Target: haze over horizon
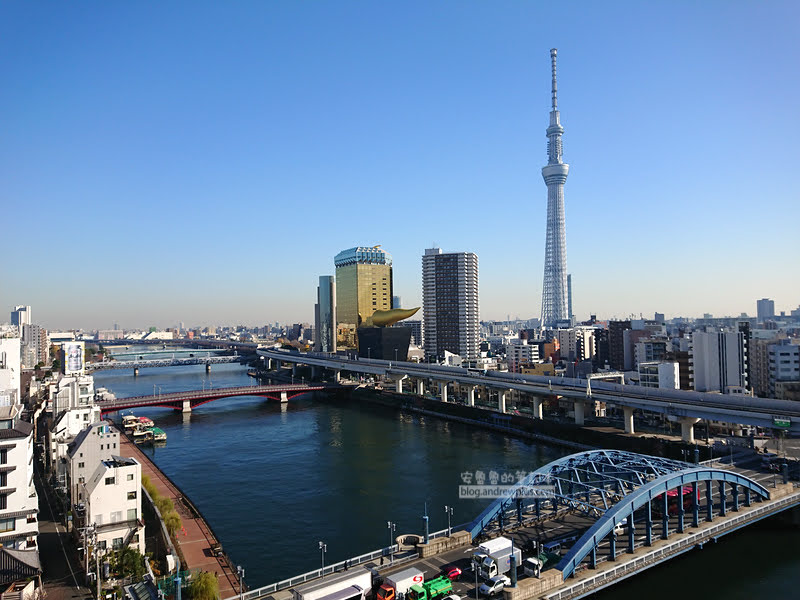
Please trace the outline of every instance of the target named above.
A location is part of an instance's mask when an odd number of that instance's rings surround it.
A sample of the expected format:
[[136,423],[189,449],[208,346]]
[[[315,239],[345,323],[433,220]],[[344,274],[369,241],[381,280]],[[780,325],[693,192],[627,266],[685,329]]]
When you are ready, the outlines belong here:
[[540,317],[547,191],[542,179],[550,98],[550,47],[558,48],[559,97],[569,178],[565,186],[567,254],[577,320],[663,313],[670,317],[755,315],[755,300],[769,296],[786,313],[800,305],[797,160],[800,41],[795,32],[800,6],[788,1],[759,5],[743,2],[570,4],[415,2],[395,6],[360,2],[305,5],[290,3],[8,3],[0,5],[0,112],[5,118],[0,144],[0,199],[7,215],[0,296],[0,323],[16,304],[32,305],[34,321],[50,329],[209,325],[312,322],[318,275],[334,274],[333,255],[351,246],[381,244],[394,258],[394,291],[406,306],[421,306],[421,258],[426,247],[475,252],[479,257],[481,319]]

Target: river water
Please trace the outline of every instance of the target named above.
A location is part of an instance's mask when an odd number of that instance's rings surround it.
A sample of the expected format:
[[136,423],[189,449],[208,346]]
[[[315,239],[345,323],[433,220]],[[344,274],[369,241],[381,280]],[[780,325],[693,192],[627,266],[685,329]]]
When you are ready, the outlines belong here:
[[[296,399],[284,405],[255,396],[220,399],[197,408],[188,418],[169,409],[149,408],[135,411],[153,418],[169,437],[165,447],[145,449],[157,465],[184,490],[205,516],[233,561],[244,566],[248,585],[253,588],[320,567],[319,540],[327,544],[326,565],[388,545],[391,536],[386,522],[396,523],[395,533],[421,533],[426,504],[432,532],[448,526],[444,506],[453,506],[452,525],[472,520],[487,502],[457,498],[463,473],[515,476],[534,469],[569,452],[563,449],[512,439],[463,425],[354,402],[316,402],[310,398]],[[683,585],[691,584],[691,594],[713,598],[800,597],[800,532],[769,522],[727,537],[699,553],[693,552],[598,595],[607,598],[674,598]],[[199,366],[143,370],[134,378],[131,371],[106,371],[95,374],[95,387],[107,387],[119,397],[256,383],[241,365],[214,365],[209,375]]]

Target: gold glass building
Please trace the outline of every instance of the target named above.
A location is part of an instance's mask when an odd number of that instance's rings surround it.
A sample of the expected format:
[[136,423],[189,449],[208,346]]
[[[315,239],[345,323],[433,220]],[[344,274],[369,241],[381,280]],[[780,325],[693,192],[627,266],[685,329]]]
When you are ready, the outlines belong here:
[[345,250],[335,256],[336,275],[337,343],[344,347],[356,348],[356,329],[378,310],[391,310],[393,295],[392,270],[392,257],[379,246],[371,247],[356,247]]

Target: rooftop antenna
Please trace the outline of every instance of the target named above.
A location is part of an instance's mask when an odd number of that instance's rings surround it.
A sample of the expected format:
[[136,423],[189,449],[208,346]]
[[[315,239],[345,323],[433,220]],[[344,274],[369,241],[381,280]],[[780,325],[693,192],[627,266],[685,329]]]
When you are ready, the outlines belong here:
[[557,82],[556,73],[557,75],[556,67],[557,49],[553,47],[550,51],[551,59],[552,83],[551,87],[552,105],[552,110],[555,111],[557,110]]

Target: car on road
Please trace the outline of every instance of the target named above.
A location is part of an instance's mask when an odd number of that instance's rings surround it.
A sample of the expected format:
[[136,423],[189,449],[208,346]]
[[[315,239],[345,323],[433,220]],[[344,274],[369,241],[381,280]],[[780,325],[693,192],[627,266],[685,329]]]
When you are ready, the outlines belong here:
[[459,567],[455,566],[449,566],[444,569],[444,575],[452,581],[457,581],[460,577],[462,575],[462,571]]
[[490,579],[479,587],[479,593],[485,596],[492,596],[501,592],[505,587],[510,585],[510,579],[504,575],[498,575]]
[[460,596],[455,594],[452,594],[447,596],[442,600],[461,600],[461,598]]

